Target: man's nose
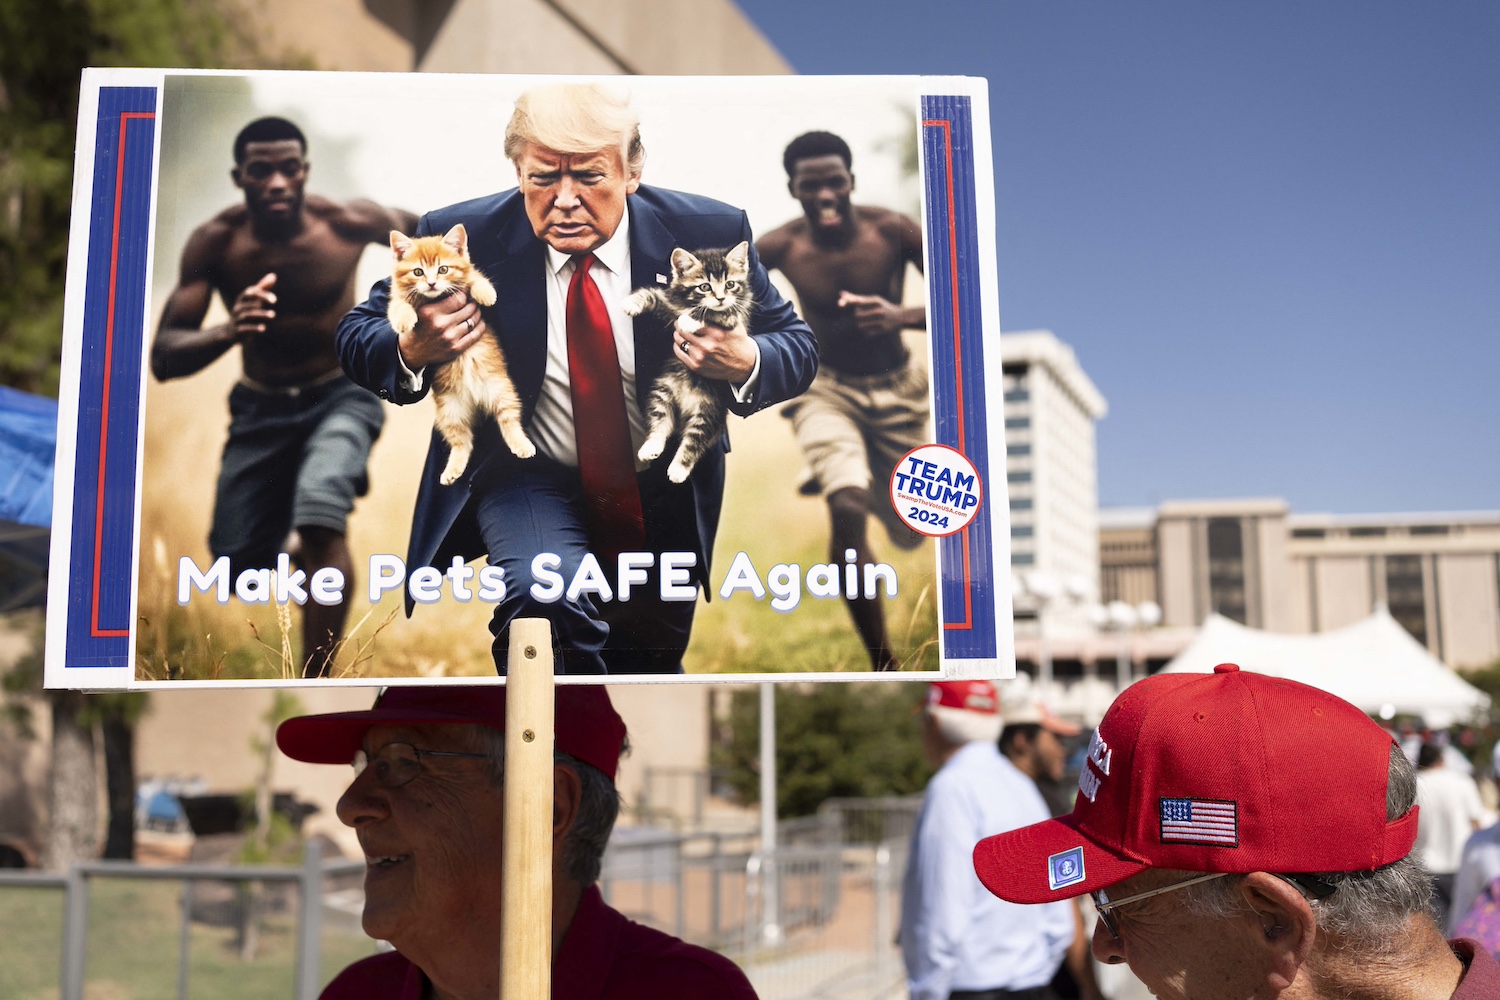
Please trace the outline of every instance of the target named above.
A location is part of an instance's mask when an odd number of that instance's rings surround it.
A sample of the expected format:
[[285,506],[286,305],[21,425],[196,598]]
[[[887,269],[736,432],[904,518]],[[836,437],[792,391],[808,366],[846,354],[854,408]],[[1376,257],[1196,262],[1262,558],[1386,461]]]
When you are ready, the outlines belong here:
[[340,821],[354,829],[360,824],[384,817],[389,811],[389,803],[386,790],[373,779],[374,768],[368,768],[355,778],[337,802],[336,813]]
[[1123,942],[1109,931],[1103,920],[1097,920],[1094,927],[1091,944],[1091,950],[1094,957],[1103,964],[1121,964],[1126,961],[1123,951]]
[[569,178],[564,176],[559,183],[555,203],[556,207],[563,210],[570,210],[577,207],[580,201],[576,184]]

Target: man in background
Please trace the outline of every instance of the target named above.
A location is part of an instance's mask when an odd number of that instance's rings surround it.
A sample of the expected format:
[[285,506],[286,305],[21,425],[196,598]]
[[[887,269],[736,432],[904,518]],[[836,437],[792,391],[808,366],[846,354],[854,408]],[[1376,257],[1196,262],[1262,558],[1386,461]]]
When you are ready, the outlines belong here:
[[996,1000],[1003,997],[1048,1000],[1051,982],[1075,933],[1072,904],[1064,902],[1038,910],[1003,902],[986,891],[975,875],[972,858],[975,844],[984,837],[1046,819],[1048,811],[1033,782],[1000,754],[996,745],[1001,726],[998,693],[990,681],[951,681],[930,684],[922,716],[924,753],[938,770],[928,784],[913,832],[902,895],[900,941],[912,1000]]
[[[1062,740],[1080,736],[1081,728],[1053,713],[1027,675],[1020,674],[1001,688],[1003,727],[999,740],[1001,754],[1035,783],[1053,817],[1071,812],[1074,791],[1064,785],[1068,751]],[[1052,989],[1061,1000],[1100,1000],[1102,995],[1094,973],[1081,905],[1076,902],[1072,905],[1075,929],[1074,938],[1052,983]]]
[[1053,713],[1027,675],[1021,674],[1001,687],[1003,727],[999,740],[1000,752],[1014,765],[1036,783],[1052,815],[1059,815],[1072,810],[1073,790],[1063,786],[1068,751],[1062,741],[1080,735],[1081,728]]
[[[346,539],[346,518],[367,488],[366,460],[385,418],[378,398],[344,377],[332,340],[339,320],[353,304],[356,264],[369,243],[387,244],[391,229],[410,230],[416,216],[363,200],[341,203],[304,192],[310,168],[304,134],[289,120],[267,116],[247,124],[234,139],[232,179],[245,198],[194,230],[183,249],[178,283],[169,296],[151,350],[152,374],[161,381],[195,375],[233,348],[240,347],[243,375],[229,396],[231,423],[221,462],[209,546],[215,557],[228,556],[233,579],[244,569],[276,569],[279,554],[286,552],[309,577],[329,567],[343,574],[345,594],[353,592],[353,565]],[[346,604],[303,603],[303,674],[327,676],[347,617]],[[226,322],[205,328],[203,323],[215,291],[231,315]]]
[[[794,139],[783,153],[789,193],[801,203],[804,215],[759,238],[756,245],[766,268],[779,269],[796,290],[800,309],[818,340],[820,372],[807,392],[786,409],[813,477],[803,492],[824,493],[831,521],[830,561],[841,565],[851,553],[860,565],[876,561],[867,534],[867,515],[875,513],[899,548],[914,548],[923,538],[900,521],[889,499],[890,476],[901,456],[927,441],[928,391],[926,368],[910,356],[901,331],[926,328],[925,306],[901,306],[907,263],[923,268],[921,230],[916,220],[885,208],[852,205],[852,154],[845,140],[829,132],[810,132]],[[874,670],[892,670],[901,666],[889,643],[881,599],[858,596],[845,599]]]
[[[499,996],[502,891],[505,687],[391,687],[368,710],[299,717],[278,727],[277,744],[286,755],[305,762],[354,765],[354,778],[338,804],[339,819],[355,830],[367,861],[363,929],[397,949],[358,961],[337,975],[321,995],[326,1000],[487,1000]],[[629,920],[605,903],[595,883],[620,803],[614,780],[627,743],[626,728],[602,686],[558,686],[555,696],[555,753],[551,858],[553,886],[551,996],[557,1000],[755,1000],[753,988],[731,960]]]
[[1435,742],[1424,742],[1417,754],[1417,801],[1422,813],[1414,852],[1433,878],[1434,900],[1440,924],[1446,927],[1454,899],[1454,883],[1466,842],[1481,826],[1485,815],[1476,784],[1471,776],[1449,766],[1445,760],[1444,746]]

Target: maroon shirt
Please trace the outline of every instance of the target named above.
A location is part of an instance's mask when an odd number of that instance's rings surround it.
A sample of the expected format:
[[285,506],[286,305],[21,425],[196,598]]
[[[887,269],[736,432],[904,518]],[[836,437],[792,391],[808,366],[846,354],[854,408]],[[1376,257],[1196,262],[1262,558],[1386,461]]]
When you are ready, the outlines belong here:
[[[707,996],[719,1000],[756,1000],[756,994],[741,970],[730,960],[714,952],[634,922],[604,903],[596,885],[586,890],[552,965],[552,996],[556,1000],[698,1000]],[[423,1000],[426,979],[421,970],[398,952],[387,952],[361,960],[344,969],[321,994],[321,1000]]]
[[1465,964],[1467,969],[1457,989],[1452,995],[1451,1000],[1495,1000],[1500,997],[1500,965],[1486,948],[1469,939],[1461,939],[1448,942],[1456,954]]

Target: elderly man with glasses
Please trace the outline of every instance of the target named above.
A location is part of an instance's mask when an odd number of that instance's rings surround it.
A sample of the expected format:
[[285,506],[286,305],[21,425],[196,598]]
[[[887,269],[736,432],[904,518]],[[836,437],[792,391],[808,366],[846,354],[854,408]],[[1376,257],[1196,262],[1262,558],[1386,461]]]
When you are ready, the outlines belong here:
[[[505,697],[504,687],[390,688],[370,710],[299,717],[280,725],[277,744],[291,758],[316,763],[353,763],[355,777],[337,805],[339,818],[355,830],[367,861],[363,923],[365,932],[397,949],[356,962],[335,977],[321,996],[327,1000],[495,1000],[500,973]],[[606,904],[595,884],[620,803],[614,782],[618,761],[626,745],[626,729],[602,687],[559,687],[556,692],[553,830],[552,996],[560,1000],[754,1000],[755,994],[742,972],[727,958],[629,920]]]
[[1072,814],[982,840],[973,852],[976,873],[991,893],[1017,903],[1042,903],[1091,893],[1098,911],[1092,950],[1100,962],[1127,964],[1159,1000],[1267,998],[1318,1000],[1356,996],[1373,1000],[1475,1000],[1500,997],[1500,966],[1471,941],[1446,942],[1432,914],[1428,877],[1411,853],[1416,834],[1415,780],[1411,765],[1389,734],[1355,707],[1317,688],[1219,665],[1212,674],[1157,675],[1128,688],[1107,711],[1089,749]]

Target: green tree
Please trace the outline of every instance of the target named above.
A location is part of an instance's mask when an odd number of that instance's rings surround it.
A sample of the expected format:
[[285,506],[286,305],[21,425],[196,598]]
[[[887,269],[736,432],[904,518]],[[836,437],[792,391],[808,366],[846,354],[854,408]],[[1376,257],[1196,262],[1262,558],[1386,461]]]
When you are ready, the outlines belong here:
[[165,67],[262,66],[269,63],[235,9],[213,0],[0,0],[0,383],[53,397],[57,394],[75,135],[81,72],[86,67],[156,66]]
[[[230,0],[0,0],[0,384],[55,397],[58,389],[65,273],[72,192],[72,171],[81,74],[85,67],[267,67],[277,63],[264,52]],[[47,697],[52,716],[53,748],[49,792],[49,828],[43,854],[49,867],[63,867],[94,852],[98,778],[93,758],[95,725],[105,738],[112,811],[122,810],[135,785],[130,748],[141,695],[99,700],[74,692],[50,692]],[[27,659],[5,678],[8,691],[41,690],[40,663]],[[132,853],[133,838],[123,839],[125,815],[112,817],[110,849]]]
[[98,851],[96,745],[102,745],[106,773],[107,831],[103,857],[129,860],[134,857],[134,726],[147,708],[147,694],[135,692],[118,692],[90,696],[76,691],[52,691],[41,697],[43,666],[43,618],[37,611],[14,614],[12,620],[26,628],[29,649],[0,680],[0,689],[6,693],[5,715],[22,739],[35,739],[32,712],[43,703],[50,709],[52,734],[48,802],[48,824],[41,862],[48,868],[65,868],[74,861],[94,856]]
[[[868,797],[920,793],[933,772],[923,759],[917,710],[926,689],[922,684],[844,684],[778,685],[775,690],[776,722],[777,808],[779,817],[812,815],[824,800],[835,797]],[[751,690],[734,692],[727,727],[711,751],[714,765],[721,769],[740,802],[759,802],[759,693]]]

